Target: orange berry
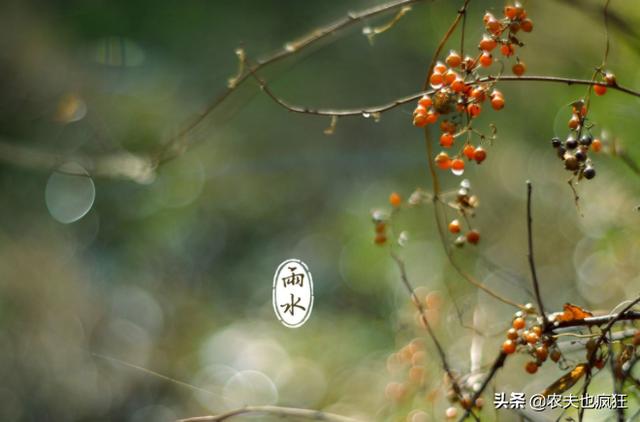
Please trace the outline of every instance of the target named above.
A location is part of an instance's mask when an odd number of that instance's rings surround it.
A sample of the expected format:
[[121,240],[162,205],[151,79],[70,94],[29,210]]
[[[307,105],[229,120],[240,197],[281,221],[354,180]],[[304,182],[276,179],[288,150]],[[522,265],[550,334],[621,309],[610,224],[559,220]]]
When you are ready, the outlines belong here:
[[506,5],[504,9],[504,15],[509,19],[513,19],[517,17],[516,8],[512,5]]
[[490,17],[485,23],[486,29],[495,34],[500,32],[502,28],[500,22],[494,17]]
[[516,343],[508,338],[502,345],[502,351],[506,354],[513,354],[516,350]]
[[455,159],[451,161],[451,168],[454,170],[461,171],[459,170],[464,170],[465,164],[464,166],[464,161],[458,158]]
[[448,226],[448,229],[451,233],[456,234],[460,232],[461,230],[461,228],[459,220],[455,219],[451,221]]
[[463,149],[463,154],[470,160],[474,159],[475,148],[473,145],[469,144],[467,144]]
[[534,374],[536,373],[538,369],[538,365],[537,362],[533,361],[530,361],[526,363],[525,368],[526,372],[527,372],[530,374]]
[[520,26],[523,31],[529,33],[527,32],[531,32],[533,29],[533,22],[529,19],[524,19],[520,22]]
[[420,105],[418,105],[414,110],[413,115],[415,116],[419,114],[421,114],[426,115],[427,111],[427,110],[424,106]]
[[384,245],[382,244],[386,243],[387,239],[386,235],[383,233],[377,233],[374,239],[375,244],[380,245]]
[[505,101],[502,95],[496,95],[491,98],[491,105],[494,110],[500,110],[504,107],[505,103]]
[[394,207],[398,207],[400,206],[402,202],[402,198],[401,197],[398,193],[394,192],[390,194],[389,199],[390,204]]
[[423,127],[427,125],[427,115],[425,114],[416,114],[414,117],[413,121],[413,125],[417,127]]
[[508,44],[503,44],[500,49],[502,55],[508,57],[512,56],[515,52],[515,47],[510,43],[506,43]]
[[596,138],[592,141],[591,148],[594,152],[599,152],[602,148],[602,142],[601,140]]
[[430,84],[433,86],[437,86],[441,85],[444,81],[444,77],[442,73],[435,73],[435,72],[431,75],[430,80]]
[[448,133],[443,133],[440,138],[440,145],[445,148],[449,148],[453,145],[454,141],[454,139],[453,135],[447,132]]
[[487,11],[483,17],[483,21],[486,25],[488,21],[495,18],[493,14]]
[[436,122],[439,116],[440,115],[436,112],[430,111],[426,114],[427,123],[432,124]]
[[533,331],[529,331],[526,335],[525,340],[530,344],[535,344],[539,340],[539,336],[534,332]]
[[472,117],[476,117],[480,114],[481,110],[481,106],[479,104],[475,103],[472,103],[467,106],[467,110],[468,114]]
[[486,94],[484,89],[480,87],[477,87],[472,89],[470,95],[471,97],[479,102],[483,102],[486,98]]
[[522,329],[526,326],[526,322],[522,317],[518,317],[513,320],[513,324],[512,325],[514,329],[518,330]]
[[596,95],[601,96],[605,94],[607,90],[606,86],[601,84],[595,84],[597,85],[593,85],[593,89]]
[[561,353],[559,350],[555,349],[551,352],[550,357],[553,362],[557,362],[559,361],[561,357]]
[[525,73],[526,69],[526,67],[524,63],[522,62],[517,62],[517,63],[513,65],[512,69],[513,73],[517,76],[521,76]]
[[493,60],[492,56],[491,54],[487,52],[483,52],[480,57],[479,60],[480,64],[484,67],[488,67],[492,64]]
[[507,338],[510,340],[517,340],[518,336],[517,330],[514,328],[510,328],[507,332]]
[[418,104],[426,109],[430,107],[432,104],[433,103],[431,99],[428,95],[423,95],[418,102]]
[[571,118],[568,123],[568,127],[572,129],[577,129],[580,124],[580,118],[576,115],[574,114]]
[[446,152],[440,152],[435,158],[435,162],[438,167],[443,170],[449,169],[451,166],[451,159]]
[[546,346],[540,346],[536,348],[535,353],[537,358],[542,362],[546,361],[548,354],[548,350]]
[[443,74],[446,72],[447,68],[443,63],[439,61],[436,64],[434,67],[434,72],[437,73]]
[[379,234],[382,233],[384,233],[386,229],[386,224],[383,222],[377,222],[375,225],[375,232]]
[[497,46],[497,42],[491,37],[485,34],[479,44],[479,48],[484,51],[486,52],[490,52],[491,51]]
[[461,92],[464,90],[465,86],[464,80],[461,78],[456,78],[451,84],[451,89],[455,92]]
[[455,51],[453,50],[452,49],[446,59],[446,64],[453,68],[457,67],[461,64],[462,60],[461,56]]
[[467,233],[466,238],[468,242],[475,245],[476,243],[477,245],[480,240],[480,233],[476,230],[472,230]]
[[481,147],[477,147],[474,151],[473,158],[478,164],[482,163],[486,158],[487,154],[485,150]]
[[539,336],[543,335],[542,334],[542,330],[541,326],[537,325],[531,328],[531,331],[535,333]]
[[454,71],[453,70],[449,70],[445,73],[444,78],[444,82],[446,85],[450,85],[458,78],[458,74]]

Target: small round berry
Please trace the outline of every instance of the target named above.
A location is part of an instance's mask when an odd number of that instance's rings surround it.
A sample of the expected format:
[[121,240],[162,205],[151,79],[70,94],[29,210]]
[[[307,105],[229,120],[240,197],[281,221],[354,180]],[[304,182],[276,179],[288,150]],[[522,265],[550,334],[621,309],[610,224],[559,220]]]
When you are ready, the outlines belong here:
[[423,127],[427,125],[427,115],[425,114],[416,114],[413,119],[413,125],[417,127]]
[[464,169],[465,165],[463,160],[459,158],[457,158],[452,160],[451,165],[452,172],[456,175],[461,175],[464,171]]
[[487,11],[484,15],[483,17],[483,21],[486,25],[487,23],[487,22],[493,19],[494,20],[495,20],[495,16],[490,12]]
[[510,340],[517,340],[518,336],[518,333],[516,329],[512,327],[507,332],[507,338]]
[[529,19],[524,19],[520,22],[520,26],[523,31],[528,33],[532,31],[533,29],[533,22]]
[[591,148],[594,152],[598,152],[601,151],[602,147],[602,142],[601,140],[596,138],[592,141]]
[[561,145],[561,146],[557,148],[557,156],[562,160],[564,160],[564,156],[566,152],[567,151],[565,147]]
[[552,146],[555,148],[559,148],[561,145],[562,147],[562,142],[559,137],[555,137],[551,139]]
[[605,94],[607,90],[606,86],[601,84],[595,84],[594,86],[593,84],[593,89],[596,95],[601,96]]
[[479,44],[479,48],[484,51],[486,52],[490,52],[491,51],[497,46],[497,42],[491,37],[485,34]]
[[454,136],[450,133],[446,132],[441,135],[440,140],[440,145],[445,148],[449,148],[453,145],[454,141]]
[[426,115],[426,120],[428,124],[432,124],[436,122],[439,117],[439,115],[437,112],[429,111]]
[[469,144],[467,144],[463,149],[463,153],[469,160],[473,160],[474,158],[475,148],[473,145]]
[[518,330],[522,329],[526,326],[526,322],[523,317],[518,317],[514,319],[512,325],[514,329]]
[[525,368],[526,372],[530,374],[534,374],[536,373],[538,369],[538,365],[537,362],[533,361],[530,361],[526,363]]
[[460,55],[455,51],[453,50],[452,49],[446,59],[446,64],[453,68],[460,66],[462,59]]
[[475,407],[479,409],[482,409],[484,407],[484,403],[485,403],[483,398],[482,397],[478,397],[475,402]]
[[442,73],[435,73],[435,72],[431,75],[430,80],[430,84],[433,86],[441,86],[444,81],[444,77]]
[[471,90],[470,95],[470,96],[478,102],[483,102],[486,98],[486,94],[485,90],[481,87],[476,87]]
[[384,233],[386,229],[386,225],[384,222],[380,221],[375,223],[375,231],[377,234]]
[[503,44],[500,49],[502,55],[506,56],[504,57],[509,57],[513,55],[515,52],[515,47],[510,43],[505,43],[507,44]]
[[447,419],[453,419],[457,417],[458,413],[458,411],[456,407],[450,406],[452,407],[447,408],[445,412],[445,415]]
[[401,197],[397,192],[394,192],[390,194],[389,199],[389,203],[394,207],[398,207],[400,206],[402,202],[402,198]]
[[513,340],[507,339],[502,345],[502,351],[506,354],[513,354],[516,350],[516,344]]
[[541,336],[542,334],[542,327],[538,325],[531,327],[531,331],[535,333],[536,335]]
[[444,81],[445,85],[450,85],[460,76],[453,70],[448,70],[444,75]]
[[548,351],[547,347],[543,345],[536,348],[535,352],[536,356],[540,362],[545,362],[548,356]]
[[431,99],[428,95],[425,95],[419,99],[418,104],[426,109],[428,109],[433,103]]
[[584,170],[583,173],[584,177],[589,180],[594,178],[596,176],[596,172],[595,168],[589,165],[587,165]]
[[576,159],[580,162],[584,162],[585,161],[587,157],[585,152],[581,150],[577,150],[574,155]]
[[493,17],[491,17],[491,18],[486,21],[488,22],[485,22],[486,28],[492,33],[496,34],[500,32],[501,30],[501,25],[499,21]]
[[568,127],[575,130],[576,129],[579,127],[580,123],[580,117],[574,113],[568,123]]
[[437,73],[443,74],[446,72],[447,68],[445,64],[439,61],[435,64],[434,68],[434,72]]
[[557,349],[555,349],[550,353],[550,357],[553,362],[558,362],[561,358],[561,352]]
[[467,110],[468,114],[472,117],[476,117],[480,114],[481,110],[481,106],[479,104],[475,103],[472,103],[467,106]]
[[604,76],[604,79],[608,86],[609,85],[616,85],[616,79],[615,75],[611,72],[606,72]]
[[487,52],[483,52],[480,57],[479,60],[480,64],[484,67],[488,67],[493,63],[493,59],[491,54]]
[[532,331],[529,331],[526,336],[526,339],[527,343],[532,344],[533,344],[537,343],[539,339],[539,335]]
[[451,83],[451,89],[455,92],[462,92],[465,88],[465,84],[463,79],[458,77]]
[[503,107],[504,109],[505,101],[502,95],[496,95],[491,97],[491,105],[494,110],[501,110]]
[[515,63],[512,68],[513,73],[517,76],[521,76],[525,73],[526,69],[525,63],[520,61],[516,63]]
[[448,226],[448,229],[451,233],[456,234],[460,232],[461,230],[461,228],[460,223],[458,219],[455,219],[451,221]]
[[569,136],[566,141],[565,144],[566,148],[571,150],[576,148],[578,146],[578,142],[573,136]]
[[383,233],[377,233],[374,239],[375,244],[380,245],[382,245],[386,243],[387,239],[386,235]]
[[511,19],[515,19],[517,16],[517,14],[515,6],[511,5],[506,5],[504,9],[504,14],[506,18]]
[[450,168],[451,166],[451,159],[446,152],[440,152],[435,158],[435,162],[439,168],[445,170]]
[[571,155],[566,155],[564,161],[566,170],[573,171],[578,170],[579,166],[579,162],[575,156]]
[[588,134],[585,134],[580,137],[579,143],[584,146],[589,146],[591,145],[593,141],[593,137],[592,136]]
[[478,244],[480,240],[480,234],[476,229],[469,231],[466,235],[466,240],[470,243],[474,245]]
[[479,164],[483,162],[486,158],[487,154],[485,150],[481,147],[477,147],[474,152],[473,159]]

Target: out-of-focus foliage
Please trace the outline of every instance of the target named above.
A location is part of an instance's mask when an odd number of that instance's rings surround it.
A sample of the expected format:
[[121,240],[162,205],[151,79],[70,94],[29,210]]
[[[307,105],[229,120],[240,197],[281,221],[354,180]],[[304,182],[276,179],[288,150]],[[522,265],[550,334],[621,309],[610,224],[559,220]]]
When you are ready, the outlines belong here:
[[[439,421],[447,403],[438,387],[442,370],[427,340],[429,395],[397,407],[384,398],[385,385],[397,376],[386,371],[387,356],[422,332],[414,322],[414,311],[386,250],[373,245],[370,209],[383,205],[393,189],[406,197],[418,186],[430,187],[421,132],[411,126],[411,104],[383,115],[379,122],[363,118],[341,119],[332,137],[322,134],[330,119],[286,113],[249,82],[186,138],[192,147],[142,182],[74,176],[13,164],[21,159],[6,152],[1,168],[0,291],[0,419],[8,421],[166,421],[253,404],[269,403],[323,409],[368,420],[403,419],[411,409],[422,409]],[[204,109],[237,69],[234,49],[241,45],[254,58],[346,12],[373,4],[367,1],[169,1],[139,2],[7,0],[0,11],[0,142],[63,156],[151,153]],[[503,84],[507,105],[501,113],[487,112],[480,122],[497,124],[498,136],[485,163],[466,172],[482,201],[475,222],[484,235],[480,246],[460,253],[466,267],[490,286],[521,302],[532,300],[516,284],[530,286],[526,264],[525,179],[533,181],[537,256],[543,296],[549,309],[558,311],[567,300],[593,310],[607,310],[640,291],[639,179],[618,158],[597,156],[598,178],[579,185],[582,217],[575,209],[566,174],[548,142],[555,133],[562,136],[571,101],[584,94],[584,87],[522,83]],[[298,105],[347,107],[381,103],[420,89],[430,54],[456,12],[457,2],[437,1],[419,5],[371,46],[358,27],[274,67],[264,74],[275,92]],[[400,221],[410,240],[402,252],[411,279],[423,295],[437,290],[444,302],[435,325],[453,367],[464,373],[470,368],[471,332],[457,324],[452,298],[469,324],[475,317],[486,336],[480,347],[482,364],[492,361],[513,311],[465,284],[446,264],[429,207],[405,213]],[[588,77],[601,60],[604,37],[601,20],[551,0],[527,5],[536,26],[521,54],[530,74]],[[315,281],[314,314],[302,328],[288,330],[277,321],[271,307],[271,280],[278,263],[293,256],[308,263]],[[593,102],[592,119],[638,160],[638,100],[612,91]],[[612,26],[609,64],[621,84],[640,90],[638,43]],[[507,391],[538,392],[559,375],[556,367],[544,367],[536,377],[525,376],[520,358],[512,359],[496,384]],[[501,10],[501,1],[472,2],[467,22],[468,50],[482,32],[480,21],[485,9]],[[612,2],[612,9],[637,28],[639,9],[631,2]],[[517,275],[508,283],[476,258],[481,255]],[[138,368],[160,373],[192,385],[188,388]],[[598,376],[592,385],[607,392],[609,380]],[[460,179],[446,175],[444,189],[455,188]]]

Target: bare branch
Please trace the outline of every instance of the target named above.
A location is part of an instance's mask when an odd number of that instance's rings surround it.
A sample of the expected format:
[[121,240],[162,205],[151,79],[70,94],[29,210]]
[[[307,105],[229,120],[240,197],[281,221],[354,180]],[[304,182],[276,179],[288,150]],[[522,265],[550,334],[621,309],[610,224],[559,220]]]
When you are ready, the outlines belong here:
[[532,213],[531,209],[532,199],[532,183],[527,180],[527,226],[528,248],[528,258],[536,302],[537,302],[539,312],[543,319],[543,330],[546,329],[547,322],[540,290],[534,258],[532,224]]
[[265,405],[263,406],[248,406],[233,410],[217,415],[193,417],[179,420],[178,422],[218,422],[227,420],[237,416],[248,414],[267,415],[271,415],[286,418],[293,418],[332,422],[357,422],[357,420],[349,417],[316,410]]

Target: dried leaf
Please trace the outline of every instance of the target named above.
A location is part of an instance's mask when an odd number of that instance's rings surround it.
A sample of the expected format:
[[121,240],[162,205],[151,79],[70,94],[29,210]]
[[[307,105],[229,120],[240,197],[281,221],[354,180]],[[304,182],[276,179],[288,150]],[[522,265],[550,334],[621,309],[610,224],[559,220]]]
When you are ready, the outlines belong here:
[[561,394],[571,388],[586,372],[587,364],[583,363],[576,366],[576,367],[566,374],[561,377],[552,384],[545,389],[542,393],[545,397],[552,394]]
[[571,321],[582,320],[593,315],[592,313],[581,308],[579,306],[568,303],[564,304],[564,311],[555,318],[556,321],[564,321],[566,322]]

